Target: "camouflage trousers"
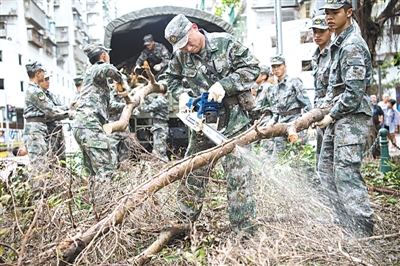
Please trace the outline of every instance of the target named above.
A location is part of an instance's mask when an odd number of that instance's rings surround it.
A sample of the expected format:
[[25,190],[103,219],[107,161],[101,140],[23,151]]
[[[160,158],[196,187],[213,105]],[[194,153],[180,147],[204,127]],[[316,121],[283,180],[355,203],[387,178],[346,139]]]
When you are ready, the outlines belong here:
[[[253,177],[251,171],[251,167],[245,163],[244,159],[238,158],[231,154],[228,154],[220,160],[225,171],[227,186],[228,212],[232,230],[237,233],[244,231],[251,234],[254,230],[254,225],[252,220],[256,215],[256,208],[253,185]],[[211,166],[207,166],[196,170],[189,173],[180,183],[177,194],[177,199],[180,212],[184,217],[194,221],[198,218],[202,209],[207,185],[210,174]],[[187,151],[186,157],[215,146],[216,145],[203,135],[197,134],[192,130]],[[242,133],[245,128],[236,134]]]
[[323,137],[325,130],[325,128],[322,128],[316,127],[316,170],[318,170],[318,165],[321,152],[322,143]]
[[30,166],[32,167],[34,174],[39,173],[43,173],[47,169],[48,161],[48,152],[47,133],[48,133],[46,124],[37,122],[30,122],[25,124],[23,139],[24,144],[28,152],[30,162]]
[[362,155],[365,149],[366,141],[370,128],[372,122],[372,118],[363,113],[357,114],[349,114],[342,118],[327,126],[323,138],[318,167],[318,172],[324,192],[331,204],[333,204],[339,214],[347,215],[347,217],[361,217],[368,218],[372,216],[373,211],[370,207],[368,194],[365,183],[361,175],[361,171]]
[[135,149],[135,148],[130,137],[130,134],[128,130],[127,130],[123,132],[116,132],[111,135],[110,140],[110,144],[114,165],[119,168],[122,162],[130,160],[134,157]]
[[167,141],[169,134],[169,130],[168,123],[164,122],[166,123],[155,123],[151,129],[153,136],[153,153],[161,158],[162,158],[167,161],[169,160],[167,154],[167,150],[168,144],[167,146]]
[[52,158],[56,158],[56,160],[61,160],[65,161],[66,160],[65,151],[66,151],[65,144],[65,139],[63,131],[62,124],[54,123],[47,123],[49,135],[48,136],[48,141],[49,147],[52,153],[51,159]]
[[75,139],[80,147],[83,154],[84,162],[86,168],[90,176],[94,176],[94,180],[102,182],[111,179],[112,179],[115,168],[109,141],[110,136],[106,134],[99,124],[99,128],[73,128],[73,134]]

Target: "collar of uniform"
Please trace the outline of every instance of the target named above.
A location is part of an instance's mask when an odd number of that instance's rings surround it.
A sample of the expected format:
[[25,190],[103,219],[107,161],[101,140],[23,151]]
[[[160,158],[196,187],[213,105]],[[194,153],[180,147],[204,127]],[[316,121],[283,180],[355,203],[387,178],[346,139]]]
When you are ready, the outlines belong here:
[[34,82],[31,82],[30,80],[29,85],[39,88],[40,88],[40,86]]
[[217,51],[218,49],[218,48],[214,41],[212,37],[209,33],[202,29],[198,30],[203,33],[205,37],[206,41],[206,46],[208,51],[209,50],[211,52]]
[[285,76],[280,83],[278,80],[278,84],[281,85],[281,84],[285,85],[287,81],[288,77],[288,76],[286,73]]
[[354,29],[354,26],[352,25],[350,25],[337,37],[336,38],[332,44],[332,46],[340,47],[343,42],[347,37]]

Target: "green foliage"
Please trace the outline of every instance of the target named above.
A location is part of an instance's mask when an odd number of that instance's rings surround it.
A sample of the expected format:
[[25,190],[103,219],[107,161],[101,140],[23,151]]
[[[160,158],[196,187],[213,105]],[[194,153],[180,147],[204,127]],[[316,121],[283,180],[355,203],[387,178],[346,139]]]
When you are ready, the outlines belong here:
[[279,155],[281,164],[287,164],[291,166],[289,167],[295,168],[309,170],[313,171],[315,167],[315,158],[316,154],[314,145],[307,144],[300,142],[296,142],[294,143],[287,143],[286,149],[283,153]]
[[393,65],[397,67],[400,72],[400,51],[399,51],[397,56],[392,60]]
[[233,7],[238,8],[240,5],[240,1],[242,0],[222,0],[221,3],[221,5],[217,7],[214,13],[215,16],[222,18],[223,13],[225,12],[227,8]]

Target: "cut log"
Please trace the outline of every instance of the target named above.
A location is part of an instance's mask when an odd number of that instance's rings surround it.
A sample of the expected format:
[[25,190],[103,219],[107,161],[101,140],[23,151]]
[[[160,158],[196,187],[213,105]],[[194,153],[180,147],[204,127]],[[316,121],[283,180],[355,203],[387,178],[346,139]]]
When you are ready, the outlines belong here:
[[125,97],[126,105],[123,109],[119,120],[114,122],[102,125],[106,133],[110,134],[114,132],[120,132],[125,130],[129,124],[130,117],[134,108],[140,106],[146,96],[152,93],[156,93],[163,92],[164,86],[156,82],[154,76],[151,71],[148,65],[147,61],[145,61],[143,67],[149,77],[150,81],[147,85],[143,87],[139,86],[134,88],[129,94],[132,98],[132,102],[130,97]]
[[66,240],[57,246],[57,250],[62,251],[62,256],[65,261],[72,262],[82,250],[82,248],[87,246],[95,237],[108,232],[111,227],[121,223],[128,209],[133,210],[156,192],[186,175],[201,167],[215,163],[219,159],[234,150],[236,146],[243,146],[261,139],[274,137],[288,135],[289,139],[297,139],[297,133],[309,127],[312,123],[320,121],[329,111],[329,109],[314,109],[289,124],[276,124],[272,126],[260,127],[254,126],[245,132],[238,136],[233,138],[228,141],[217,146],[190,156],[177,162],[166,170],[159,173],[143,184],[136,188],[131,195],[127,195],[121,202],[114,211],[105,218],[84,232],[78,237],[74,237]]

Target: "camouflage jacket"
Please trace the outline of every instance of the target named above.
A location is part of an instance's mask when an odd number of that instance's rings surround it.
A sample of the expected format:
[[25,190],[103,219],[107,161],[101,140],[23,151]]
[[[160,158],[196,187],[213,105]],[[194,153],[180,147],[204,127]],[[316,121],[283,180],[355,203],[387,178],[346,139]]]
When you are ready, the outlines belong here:
[[171,55],[169,51],[163,44],[155,42],[153,50],[150,50],[146,48],[142,51],[136,62],[137,65],[142,66],[143,62],[147,60],[150,65],[161,64],[161,68],[167,66]]
[[261,92],[257,95],[256,100],[256,105],[255,110],[260,110],[262,114],[263,113],[267,111],[273,112],[273,108],[271,100],[272,100],[273,85],[267,82],[263,82],[260,87],[261,87]]
[[41,117],[45,118],[49,122],[55,121],[57,120],[61,120],[68,117],[68,111],[64,108],[55,105],[53,102],[46,94],[36,83],[30,82],[25,96],[24,118],[28,118]]
[[123,108],[126,106],[126,102],[124,98],[121,98],[117,96],[117,93],[115,89],[111,89],[113,90],[110,90],[110,106],[108,110],[109,114],[109,122],[118,121],[120,118]]
[[324,105],[334,105],[329,114],[335,119],[339,119],[347,114],[354,113],[364,113],[371,116],[373,112],[372,107],[372,102],[366,92],[367,88],[371,85],[372,77],[372,71],[371,56],[367,45],[362,37],[354,31],[354,26],[350,25],[334,40],[330,48],[331,58],[329,77],[329,84],[327,90],[327,94],[324,100]]
[[314,79],[315,96],[314,99],[314,107],[319,107],[320,101],[325,97],[329,80],[329,65],[331,57],[330,56],[330,52],[329,48],[331,43],[329,42],[325,48],[321,52],[318,46],[312,57],[312,68]]
[[[253,83],[260,73],[259,62],[244,45],[231,35],[226,33],[208,33],[203,30],[199,30],[205,35],[206,41],[205,47],[197,54],[188,53],[178,50],[172,55],[167,71],[166,71],[168,87],[176,101],[184,91],[193,97],[197,97],[208,90],[217,80],[222,86],[226,93],[225,97],[236,96],[242,93],[250,90]],[[224,132],[228,137],[241,129],[249,123],[249,119],[246,113],[242,110],[238,104],[231,104],[229,124]],[[206,63],[218,73],[218,78],[202,63]],[[220,122],[225,120],[222,116]]]
[[110,102],[110,90],[109,79],[119,83],[123,80],[121,73],[111,64],[99,61],[88,68],[84,76],[83,85],[82,89],[76,103],[76,112],[74,124],[74,127],[83,128],[98,127],[108,122],[109,117],[108,110],[115,105],[119,105],[122,103]]
[[273,118],[275,121],[279,121],[280,113],[290,111],[296,109],[303,109],[304,112],[311,111],[312,107],[311,103],[306,91],[303,87],[302,81],[298,78],[292,78],[286,75],[280,83],[277,79],[272,92],[271,96],[272,104],[275,108]]
[[169,120],[168,115],[169,114],[168,109],[169,101],[168,103],[168,98],[163,96],[158,96],[154,98],[150,96],[146,97],[145,102],[141,108],[144,112],[150,113],[152,115],[153,119],[164,120],[162,121],[167,121]]

